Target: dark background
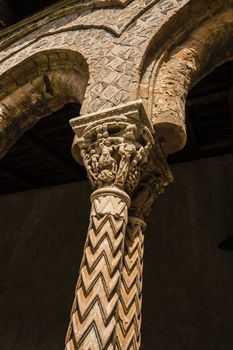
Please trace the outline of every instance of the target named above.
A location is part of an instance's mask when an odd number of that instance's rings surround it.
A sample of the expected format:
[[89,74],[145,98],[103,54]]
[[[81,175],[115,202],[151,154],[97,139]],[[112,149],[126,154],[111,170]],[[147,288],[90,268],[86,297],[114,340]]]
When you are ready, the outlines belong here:
[[[149,219],[145,242],[145,253],[142,346],[142,350],[224,350],[233,348],[233,251],[220,249],[218,245],[233,234],[232,210],[233,206],[233,160],[232,156],[217,157],[172,165],[175,181],[158,200]],[[62,350],[74,293],[88,223],[89,207],[89,186],[85,180],[78,183],[14,194],[2,195],[0,201],[0,348],[6,350]]]

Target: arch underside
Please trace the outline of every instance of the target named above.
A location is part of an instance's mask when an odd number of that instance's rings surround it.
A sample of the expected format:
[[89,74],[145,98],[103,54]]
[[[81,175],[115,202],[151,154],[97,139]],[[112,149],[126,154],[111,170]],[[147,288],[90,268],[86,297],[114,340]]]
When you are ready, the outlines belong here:
[[141,81],[139,93],[147,106],[148,112],[164,143],[165,151],[168,154],[173,153],[184,147],[186,140],[185,111],[186,98],[188,93],[193,86],[218,66],[225,62],[233,59],[233,10],[230,8],[217,12],[212,18],[206,20],[194,29],[187,35],[185,40],[180,41],[178,36],[176,40],[178,45],[170,42],[170,50],[164,50],[159,57],[157,55],[154,60],[145,62],[148,68],[143,67],[144,73]]
[[[113,22],[115,8],[98,9],[92,8],[80,15],[82,24],[74,22],[72,31],[66,15],[60,28],[58,20],[49,27],[41,25],[14,43],[9,38],[9,56],[2,54],[2,74],[0,78],[0,159],[20,136],[39,121],[70,103],[82,104],[82,114],[87,114],[86,118],[76,119],[77,125],[71,124],[76,135],[78,149],[83,158],[91,183],[100,188],[100,201],[93,197],[93,207],[90,218],[91,222],[82,265],[83,273],[77,285],[71,323],[66,340],[71,344],[76,335],[74,331],[83,323],[81,338],[74,341],[74,347],[78,347],[82,342],[97,345],[98,339],[91,338],[92,312],[104,319],[106,330],[113,315],[114,333],[119,319],[127,321],[121,331],[128,342],[128,330],[135,322],[128,321],[131,314],[129,308],[135,309],[132,293],[127,291],[133,290],[131,272],[125,277],[131,287],[124,291],[127,305],[122,302],[122,318],[117,308],[121,283],[120,273],[124,263],[124,238],[127,234],[134,240],[137,236],[126,232],[128,217],[128,195],[122,207],[122,193],[118,199],[112,191],[113,187],[126,189],[125,183],[129,173],[129,182],[136,182],[133,189],[139,190],[141,180],[146,193],[138,196],[137,201],[142,207],[146,202],[146,211],[168,183],[172,181],[165,156],[183,147],[186,141],[185,120],[185,105],[188,92],[194,84],[218,65],[233,57],[232,38],[233,31],[231,1],[226,1],[222,7],[222,0],[206,0],[160,0],[115,0],[113,4],[118,5],[117,12],[123,14],[118,23]],[[137,306],[139,312],[134,316],[139,335],[141,302]],[[95,293],[100,294],[101,310],[93,307],[96,298]],[[104,347],[104,339],[100,347],[110,348],[113,337],[110,333]],[[104,338],[103,322],[99,320],[100,336]],[[158,131],[160,139],[153,138],[153,125]],[[195,20],[189,20],[189,11],[192,6]],[[128,10],[138,5],[132,19]],[[86,309],[77,321],[81,308],[76,305],[83,305]],[[138,261],[142,262],[141,250],[138,250]],[[90,324],[84,322],[91,311]],[[141,285],[136,293],[141,297]],[[138,279],[141,283],[141,265]],[[145,109],[138,97],[144,100]],[[144,217],[138,211],[135,216]],[[109,192],[114,199],[108,200]],[[110,287],[105,296],[102,292]],[[108,23],[103,25],[105,15]],[[116,273],[118,286],[114,283]],[[165,158],[159,140],[164,148]],[[93,21],[84,24],[87,19]],[[139,343],[138,336],[134,344]],[[140,345],[135,345],[135,349],[139,349]],[[96,23],[92,24],[97,14]],[[90,300],[83,300],[90,295]]]
[[43,51],[25,60],[19,65],[11,69],[0,77],[0,124],[0,156],[2,157],[16,140],[28,129],[42,118],[49,115],[58,110],[68,103],[82,103],[89,76],[88,67],[84,59],[79,53],[67,50],[51,51]]
[[[128,10],[138,5],[138,0],[118,10],[124,15],[121,20],[122,31],[115,34],[117,38],[105,28],[100,29],[86,28],[69,31],[68,25],[65,35],[71,38],[70,45],[68,39],[63,49],[49,48],[48,42],[56,37],[50,36],[41,49],[37,48],[48,33],[38,38],[38,42],[21,51],[14,57],[13,52],[18,43],[8,47],[11,53],[9,60],[5,59],[6,67],[11,61],[16,63],[0,76],[0,102],[1,126],[0,155],[2,156],[22,133],[33,125],[40,118],[50,114],[67,103],[74,102],[83,103],[82,114],[85,114],[112,107],[140,98],[144,100],[148,114],[163,140],[166,153],[172,153],[183,147],[186,141],[185,124],[185,103],[187,94],[191,87],[216,66],[232,58],[232,13],[231,2],[226,1],[225,6],[218,0],[213,4],[210,0],[203,4],[201,0],[177,1],[173,0],[169,6],[163,1],[153,1],[144,8],[135,9],[137,16],[130,21]],[[109,8],[95,11],[96,21],[100,23],[105,16],[115,13]],[[187,15],[192,5],[195,23]],[[85,13],[85,21],[92,20],[92,11]],[[21,60],[24,52],[30,57],[25,60]],[[80,42],[73,44],[80,33]],[[155,25],[161,17],[161,27]],[[28,43],[34,35],[30,34],[27,38]],[[21,47],[23,42],[21,37],[19,41]],[[58,34],[56,40],[63,37]],[[66,29],[63,24],[62,33]],[[131,23],[128,28],[125,23]],[[107,23],[112,22],[109,17]]]

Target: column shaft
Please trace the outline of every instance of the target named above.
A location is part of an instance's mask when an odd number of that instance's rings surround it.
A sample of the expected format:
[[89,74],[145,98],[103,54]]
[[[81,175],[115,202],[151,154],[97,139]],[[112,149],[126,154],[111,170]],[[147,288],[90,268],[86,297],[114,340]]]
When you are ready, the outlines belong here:
[[[142,220],[144,213],[151,204],[151,193],[161,178],[163,186],[168,179],[162,175],[166,168],[156,140],[158,158],[152,179],[148,163],[155,141],[153,135],[153,128],[147,116],[141,101],[136,101],[131,103],[72,120],[71,124],[76,135],[73,146],[73,154],[76,160],[84,164],[91,184],[95,191],[91,197],[92,204],[89,229],[75,295],[75,299],[71,314],[71,320],[66,339],[66,350],[139,350],[140,344],[142,272],[143,248],[143,230],[145,225]],[[131,207],[134,218],[131,218],[126,232],[130,199],[126,193],[130,194],[133,200]],[[145,184],[149,180],[149,190]]]
[[116,333],[117,337],[115,349],[120,350],[136,350],[140,349],[141,341],[141,326],[142,286],[143,263],[144,245],[144,232],[146,225],[141,219],[134,217],[129,217],[126,233],[125,242],[125,249],[123,261],[123,266],[121,274],[121,278],[119,300],[119,321],[117,325]]
[[121,273],[124,249],[124,241],[127,222],[129,198],[123,191],[117,189],[107,188],[103,190],[98,190],[93,193],[90,220],[85,248],[75,295],[75,299],[72,312],[71,321],[66,341],[67,341],[66,350],[78,349],[83,350],[108,350],[113,349],[117,322],[119,317],[118,303]]

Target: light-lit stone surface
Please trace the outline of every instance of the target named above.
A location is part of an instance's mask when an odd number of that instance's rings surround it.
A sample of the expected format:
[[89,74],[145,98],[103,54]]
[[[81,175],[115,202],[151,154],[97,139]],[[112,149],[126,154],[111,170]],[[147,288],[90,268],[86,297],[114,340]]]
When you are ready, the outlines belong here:
[[[24,120],[31,118],[25,115],[24,97],[28,94],[28,83],[40,90],[44,90],[43,75],[50,74],[51,68],[46,67],[46,58],[50,52],[49,62],[53,62],[53,56],[62,74],[67,74],[66,66],[61,67],[62,57],[69,51],[80,54],[84,65],[88,67],[89,75],[86,69],[82,78],[80,68],[75,79],[81,87],[82,92],[74,91],[65,92],[67,79],[60,79],[60,89],[54,89],[53,98],[49,100],[55,110],[71,99],[82,103],[82,114],[90,113],[141,98],[145,100],[149,117],[158,128],[166,143],[165,151],[171,153],[182,147],[186,141],[184,117],[184,97],[192,84],[217,64],[232,57],[232,47],[228,40],[232,31],[232,1],[220,0],[215,1],[185,0],[155,0],[113,1],[109,8],[109,1],[90,1],[78,3],[68,1],[42,12],[31,19],[0,32],[0,101],[2,121],[0,125],[1,141],[0,151],[2,155],[10,147],[4,139],[9,139],[10,124],[18,119],[23,131],[30,125]],[[180,74],[181,82],[175,88],[173,78],[179,65],[188,73],[185,79]],[[175,64],[175,55],[180,46],[188,49],[184,55],[182,51],[179,59],[184,63]],[[208,23],[210,19],[214,23],[218,23],[216,33]],[[200,36],[202,26],[211,34]],[[221,42],[222,51],[217,54],[215,48]],[[14,100],[20,100],[15,114]],[[28,105],[27,114],[33,113],[33,107]],[[12,142],[18,138],[20,133],[11,136]],[[26,67],[31,72],[25,76],[24,71]],[[196,47],[195,34],[200,42]],[[211,52],[215,53],[209,58]]]
[[[128,349],[139,350],[140,346],[140,334],[142,290],[143,236],[141,227],[145,226],[143,213],[149,210],[155,198],[171,180],[171,175],[156,134],[143,106],[142,100],[133,102],[72,119],[70,123],[75,134],[73,153],[78,162],[83,163],[87,171],[87,176],[94,191],[91,197],[92,204],[86,241],[71,314],[71,319],[66,338],[66,350],[72,350],[76,348],[83,350],[124,350]],[[130,206],[131,200],[128,194],[132,197],[132,205],[135,210],[135,217],[131,219],[128,227],[128,210]],[[145,185],[141,186],[143,179]],[[146,186],[150,186],[149,192]],[[141,210],[143,203],[145,208]]]
[[[0,157],[4,155],[12,144],[29,128],[41,118],[47,116],[71,102],[82,104],[81,117],[70,121],[75,134],[73,152],[76,159],[84,164],[91,184],[94,190],[88,231],[66,341],[66,349],[95,350],[138,350],[140,345],[142,275],[144,231],[146,226],[144,222],[156,198],[173,179],[166,162],[166,155],[183,147],[186,141],[185,122],[185,104],[188,91],[200,78],[219,64],[233,57],[232,35],[233,31],[233,0],[209,0],[95,0],[81,1],[65,0],[24,21],[0,32]],[[34,348],[33,339],[29,334],[27,347]],[[12,346],[17,350],[18,338],[14,338]],[[137,287],[130,282],[133,277]],[[128,208],[130,216],[128,228]],[[176,196],[170,204],[176,201]]]

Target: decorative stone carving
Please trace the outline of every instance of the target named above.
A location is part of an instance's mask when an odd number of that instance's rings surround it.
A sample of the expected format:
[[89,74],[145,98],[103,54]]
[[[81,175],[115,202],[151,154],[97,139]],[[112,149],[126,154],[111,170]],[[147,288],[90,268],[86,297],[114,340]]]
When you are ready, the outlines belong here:
[[113,349],[113,345],[115,341],[115,331],[119,316],[118,305],[119,298],[118,293],[121,276],[122,262],[124,251],[124,240],[128,214],[128,207],[130,200],[127,194],[119,189],[110,188],[106,188],[95,191],[91,197],[92,205],[88,234],[75,295],[71,316],[71,321],[66,340],[66,350],[80,349],[85,350],[89,349],[94,350]]
[[150,155],[147,166],[142,177],[139,185],[133,193],[131,197],[132,200],[130,210],[130,216],[141,218],[143,221],[149,214],[152,206],[159,194],[163,193],[164,189],[167,185],[173,181],[173,177],[169,167],[168,166],[160,145],[157,141]]
[[149,154],[155,141],[152,136],[153,128],[147,118],[141,101],[137,101],[124,106],[103,111],[97,114],[89,115],[88,119],[85,117],[78,118],[71,120],[71,125],[76,135],[73,150],[74,157],[80,162],[82,161],[86,168],[89,179],[93,189],[100,188],[104,186],[113,186],[124,190],[130,194],[138,184],[140,179],[141,173],[147,163]]
[[[129,104],[83,117],[71,120],[71,124],[76,136],[73,147],[73,156],[85,165],[89,179],[94,191],[91,197],[92,205],[88,233],[71,315],[71,320],[66,339],[66,350],[82,349],[101,350],[111,350],[130,349],[135,342],[133,349],[138,349],[137,345],[140,338],[140,322],[137,318],[141,311],[139,293],[141,289],[140,279],[142,262],[139,256],[142,249],[142,244],[139,237],[139,246],[135,242],[135,237],[130,234],[125,248],[125,236],[128,219],[128,208],[130,204],[130,199],[126,192],[131,193],[137,187],[144,172],[154,143],[153,130],[140,100]],[[136,257],[134,272],[131,276],[130,260]],[[136,272],[136,290],[131,280]],[[130,245],[135,243],[139,253],[134,254],[134,249]],[[133,299],[132,305],[127,303]]]
[[[48,60],[49,67],[58,56],[65,56],[67,50],[80,53],[88,64],[90,75],[82,104],[82,113],[88,113],[118,105],[142,97],[148,102],[147,110],[153,123],[160,126],[160,133],[166,141],[166,152],[171,153],[183,147],[186,139],[183,115],[186,90],[182,86],[190,87],[189,81],[198,80],[207,71],[202,63],[210,56],[208,69],[233,56],[226,37],[231,37],[231,30],[232,7],[227,0],[223,6],[223,0],[215,0],[210,3],[205,1],[196,1],[193,11],[193,16],[189,16],[190,9],[189,0],[135,0],[131,1],[117,0],[91,0],[81,1],[69,0],[64,3],[60,2],[34,16],[0,32],[0,104],[6,105],[2,98],[10,97],[11,102],[15,100],[12,92],[16,90],[19,96],[25,95],[24,85],[34,80],[34,73],[46,66],[47,53],[52,53]],[[196,50],[186,50],[187,60],[182,57],[174,61],[170,52],[188,37],[192,38],[191,31],[209,19],[219,28],[218,36],[213,29],[208,29],[211,38],[201,37],[205,40],[194,40],[198,45]],[[6,120],[10,128],[0,125],[1,136],[0,157],[4,154],[10,146],[8,142],[10,129],[14,127],[15,119],[22,128],[23,119],[20,107],[20,115],[13,114]],[[55,91],[50,99],[56,106],[60,99],[67,101],[67,86]],[[226,9],[229,14],[218,19],[218,13]],[[78,76],[73,79],[78,86],[82,85]],[[180,79],[176,79],[176,67],[179,67]],[[29,105],[29,112],[33,111],[33,106]],[[64,58],[64,69],[68,61]],[[31,112],[25,119],[31,119]],[[16,133],[12,140],[20,136]],[[215,54],[221,50],[221,56]],[[174,64],[170,66],[171,58]],[[76,59],[71,66],[76,65]],[[225,41],[226,47],[222,46]],[[198,75],[195,68],[198,68]],[[191,20],[195,17],[196,21]]]
[[141,322],[142,292],[144,241],[144,232],[146,228],[145,218],[149,213],[152,205],[160,193],[163,192],[165,186],[173,180],[172,175],[166,161],[159,143],[155,137],[155,143],[151,152],[148,163],[145,169],[140,183],[131,196],[131,206],[129,210],[129,215],[125,241],[125,248],[122,273],[120,285],[119,301],[120,305],[119,310],[120,318],[116,329],[118,349],[126,349],[139,350],[141,343]]
[[116,349],[124,349],[139,350],[141,343],[141,327],[142,287],[143,260],[144,248],[144,231],[147,225],[139,218],[133,217],[129,217],[126,232],[123,265],[121,276],[121,280],[119,294],[119,321],[116,330],[116,342],[117,346]]
[[[140,95],[148,103],[147,110],[155,125],[160,126],[160,134],[166,141],[166,152],[171,153],[183,146],[185,141],[184,106],[186,95],[191,85],[216,64],[232,57],[228,39],[232,33],[232,1],[192,1],[192,16],[189,16],[191,0],[64,0],[0,33],[0,108],[0,156],[4,154],[21,133],[43,116],[69,102],[82,102],[82,113],[93,112],[135,99]],[[142,105],[140,101],[74,119],[71,124],[76,134],[73,150],[75,158],[85,165],[92,186],[95,191],[93,195],[89,229],[72,311],[72,318],[67,337],[67,350],[123,349],[138,350],[140,346],[141,302],[144,218],[148,215],[152,204],[172,178],[157,141],[152,140],[153,130]],[[127,227],[129,199],[125,192],[131,195],[129,223]],[[202,24],[201,32],[191,34],[192,30]],[[39,83],[34,86],[34,80]]]

